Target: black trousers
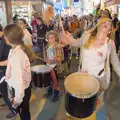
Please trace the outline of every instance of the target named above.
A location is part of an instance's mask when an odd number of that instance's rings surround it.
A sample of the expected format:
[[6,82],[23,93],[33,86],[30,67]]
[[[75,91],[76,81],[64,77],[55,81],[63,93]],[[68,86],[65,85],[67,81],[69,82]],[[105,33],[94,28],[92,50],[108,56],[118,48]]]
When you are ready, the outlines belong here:
[[21,104],[18,108],[19,109],[17,109],[20,116],[21,120],[31,120],[30,109],[30,105],[29,105],[31,94],[31,87],[30,87],[26,89],[25,90],[25,95],[23,99],[23,102]]
[[4,80],[0,85],[0,91],[5,102],[8,106],[11,111],[13,111],[12,105],[9,99],[8,98],[7,84]]

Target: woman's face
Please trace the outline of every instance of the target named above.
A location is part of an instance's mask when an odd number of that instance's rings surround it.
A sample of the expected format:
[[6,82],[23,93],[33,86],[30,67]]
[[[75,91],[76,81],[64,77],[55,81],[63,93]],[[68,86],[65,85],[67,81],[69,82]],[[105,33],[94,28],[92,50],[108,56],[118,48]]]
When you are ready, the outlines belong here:
[[56,40],[56,39],[55,35],[49,35],[48,38],[48,43],[50,44],[54,44]]
[[111,26],[112,28],[111,23],[112,22],[106,21],[103,22],[103,23],[98,26],[98,31],[100,32],[109,33],[111,30]]
[[38,25],[42,25],[42,21],[38,19],[36,20]]
[[22,29],[25,29],[25,25],[26,26],[23,21],[19,20],[18,19],[17,24],[19,24]]

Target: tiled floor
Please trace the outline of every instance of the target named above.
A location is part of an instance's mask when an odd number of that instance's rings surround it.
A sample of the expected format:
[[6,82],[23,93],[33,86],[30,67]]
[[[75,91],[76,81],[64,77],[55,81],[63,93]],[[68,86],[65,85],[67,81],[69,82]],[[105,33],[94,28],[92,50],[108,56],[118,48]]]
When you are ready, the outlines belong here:
[[[66,118],[66,114],[64,104],[64,80],[63,78],[59,78],[59,83],[61,88],[60,99],[56,103],[52,103],[50,99],[47,99],[43,98],[43,93],[44,95],[45,91],[44,89],[33,89],[31,100],[31,110],[32,120],[67,120]],[[105,93],[104,95],[105,101],[105,109],[106,113],[109,118],[109,120],[120,120],[120,84],[117,79],[116,75],[113,71],[113,74],[112,79],[113,79],[109,88]],[[0,120],[6,120],[5,117],[5,115],[9,112],[8,108],[3,108],[5,109],[0,109]],[[78,63],[76,60],[72,60],[71,67],[71,71],[73,72],[77,71]],[[96,119],[99,120],[104,120],[104,118],[102,118],[106,115],[102,114],[99,114],[99,118]],[[15,117],[17,118],[10,119],[13,120],[19,120],[19,117]],[[2,99],[1,98],[0,103],[3,103]],[[104,111],[104,107],[103,110],[101,111]]]

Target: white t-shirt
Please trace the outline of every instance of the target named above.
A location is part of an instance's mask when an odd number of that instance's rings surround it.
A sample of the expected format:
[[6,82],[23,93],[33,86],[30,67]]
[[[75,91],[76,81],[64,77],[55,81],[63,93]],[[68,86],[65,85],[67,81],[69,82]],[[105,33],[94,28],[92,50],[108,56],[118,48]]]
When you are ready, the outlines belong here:
[[55,54],[54,56],[54,50],[53,46],[49,46],[47,50],[47,57],[49,61],[50,59],[51,63],[53,60],[53,63],[49,64],[46,64],[53,68],[56,66],[56,63],[54,59]]
[[82,64],[82,69],[81,69],[83,72],[87,72],[92,75],[99,78],[103,76],[104,76],[105,72],[102,72],[102,74],[100,76],[98,75],[101,70],[104,69],[106,56],[107,56],[107,49],[108,45],[106,44],[105,44],[101,47],[96,49],[94,48],[83,49]]
[[26,54],[21,48],[21,46],[17,46],[15,49],[11,49],[8,57],[8,61],[6,73],[6,81],[11,88],[12,86],[15,90],[15,100],[19,103],[21,103],[23,100],[23,98],[25,94],[25,89],[29,87],[31,80],[31,69],[29,60]]
[[33,46],[32,40],[32,36],[27,29],[24,29],[23,33],[24,31],[24,39],[23,37],[24,44],[28,45],[29,47],[29,45],[32,46]]

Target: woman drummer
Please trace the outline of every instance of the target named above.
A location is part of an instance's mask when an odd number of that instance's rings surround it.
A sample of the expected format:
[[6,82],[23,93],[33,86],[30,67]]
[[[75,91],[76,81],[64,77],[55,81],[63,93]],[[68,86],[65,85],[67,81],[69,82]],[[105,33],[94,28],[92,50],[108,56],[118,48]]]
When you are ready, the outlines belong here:
[[116,53],[116,49],[115,44],[112,38],[112,23],[111,19],[107,18],[102,18],[98,23],[93,29],[89,31],[84,33],[80,39],[73,39],[72,35],[69,33],[68,32],[63,34],[63,38],[62,42],[69,44],[76,47],[80,47],[81,49],[81,56],[79,68],[79,71],[84,72],[86,72],[95,77],[99,80],[101,88],[101,90],[105,90],[109,87],[110,81],[110,63],[111,63],[118,76],[120,77],[120,63],[118,57]]

